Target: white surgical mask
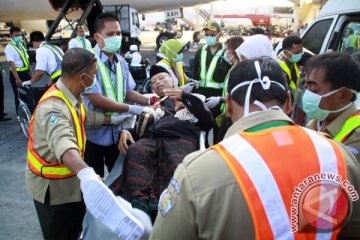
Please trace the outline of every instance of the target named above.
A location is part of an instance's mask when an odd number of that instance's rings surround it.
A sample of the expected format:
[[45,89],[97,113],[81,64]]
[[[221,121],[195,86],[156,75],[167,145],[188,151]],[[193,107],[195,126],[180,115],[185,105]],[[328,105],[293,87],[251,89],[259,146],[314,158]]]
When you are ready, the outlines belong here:
[[338,88],[340,89],[337,89],[322,95],[319,95],[308,90],[307,89],[302,97],[302,108],[306,114],[309,118],[314,119],[321,121],[325,120],[331,113],[337,113],[342,111],[350,107],[352,103],[352,102],[341,108],[336,110],[330,110],[320,109],[319,105],[323,97],[326,97],[331,95],[343,88]]
[[84,73],[88,78],[92,79],[92,84],[91,85],[87,87],[87,85],[86,87],[83,81],[82,84],[84,86],[85,90],[85,92],[89,90],[95,86],[96,84],[96,77],[93,78],[88,75],[89,74]]

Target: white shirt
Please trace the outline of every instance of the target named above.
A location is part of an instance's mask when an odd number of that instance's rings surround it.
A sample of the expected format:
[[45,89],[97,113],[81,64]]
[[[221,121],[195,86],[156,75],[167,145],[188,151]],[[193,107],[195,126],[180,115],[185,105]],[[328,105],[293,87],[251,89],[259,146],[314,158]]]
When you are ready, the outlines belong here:
[[130,65],[133,66],[142,66],[141,63],[142,58],[140,54],[138,52],[134,52],[132,55],[132,60]]
[[[4,50],[6,57],[7,61],[10,62],[14,62],[16,68],[21,68],[25,66],[22,60],[20,55],[17,51],[12,45],[8,44],[7,44]],[[21,48],[18,49],[22,50]]]
[[[73,38],[69,41],[68,46],[69,49],[74,48],[83,48],[82,44],[80,45],[79,41],[76,36],[75,38]],[[88,39],[84,39],[85,41],[87,51],[88,50],[91,50],[87,48],[91,48],[91,45],[90,41]]]
[[36,51],[36,70],[40,70],[45,71],[49,74],[53,73],[55,70],[57,66],[57,64],[55,56],[51,49],[44,47],[41,46],[46,42],[42,42],[40,45],[40,46]]

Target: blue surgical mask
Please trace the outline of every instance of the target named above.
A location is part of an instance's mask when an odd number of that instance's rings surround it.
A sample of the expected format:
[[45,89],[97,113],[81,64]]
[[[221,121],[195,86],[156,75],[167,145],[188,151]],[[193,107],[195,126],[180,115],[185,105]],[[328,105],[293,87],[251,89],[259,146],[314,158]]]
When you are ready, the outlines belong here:
[[291,54],[288,50],[288,53],[293,57],[289,58],[290,63],[291,62],[292,63],[296,63],[300,61],[302,57],[303,53],[295,54]]
[[351,106],[352,102],[340,109],[331,111],[332,110],[325,110],[320,108],[319,105],[323,97],[326,97],[331,95],[341,89],[342,88],[335,90],[327,93],[323,95],[319,95],[308,90],[306,90],[302,98],[302,108],[306,114],[309,118],[314,119],[321,121],[325,120],[328,116],[331,113],[335,113],[340,112],[346,109],[350,106]]
[[223,57],[223,58],[225,61],[226,62],[230,65],[233,65],[231,61],[234,56],[233,55],[230,59],[227,57],[227,53],[226,51]]
[[109,53],[114,53],[120,49],[122,41],[122,36],[114,36],[112,37],[104,38],[104,42],[105,46],[101,49]]
[[206,36],[204,37],[207,44],[207,45],[212,46],[216,45],[217,43],[217,36]]
[[23,37],[21,35],[19,36],[13,38],[13,39],[15,43],[19,43],[23,41]]
[[174,59],[171,59],[175,62],[181,62],[182,61],[184,56],[183,57],[183,53],[180,53],[179,55],[178,53]]

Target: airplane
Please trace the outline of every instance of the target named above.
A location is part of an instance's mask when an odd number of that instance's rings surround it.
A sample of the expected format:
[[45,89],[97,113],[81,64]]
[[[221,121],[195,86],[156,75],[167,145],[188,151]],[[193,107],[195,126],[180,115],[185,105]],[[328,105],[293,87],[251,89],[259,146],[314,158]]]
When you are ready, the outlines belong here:
[[[175,1],[159,0],[146,1],[144,0],[54,0],[31,0],[31,4],[26,4],[21,0],[0,0],[0,22],[12,22],[12,24],[19,26],[27,32],[38,30],[47,33],[45,37],[48,41],[58,32],[63,18],[72,19],[79,19],[76,23],[69,21],[66,25],[68,29],[72,32],[69,36],[58,36],[58,38],[65,39],[70,37],[74,37],[75,33],[74,28],[76,24],[86,24],[89,29],[90,36],[94,34],[93,22],[97,15],[104,11],[104,9],[108,12],[109,9],[119,17],[123,35],[126,42],[123,46],[122,51],[127,51],[130,45],[135,44],[139,46],[142,44],[139,39],[140,33],[140,27],[138,17],[138,12],[143,13],[175,9],[213,2],[215,0],[179,0]],[[174,37],[179,36],[179,32],[161,31],[156,40],[158,48],[162,42]],[[131,20],[131,17],[138,20]],[[122,18],[127,15],[127,19]]]
[[[25,20],[34,20],[47,19],[45,20],[55,19],[57,16],[61,7],[65,4],[66,0],[33,0],[24,2],[23,0],[0,0],[0,22],[16,21]],[[122,5],[127,4],[131,7],[137,9],[137,11],[141,13],[161,11],[173,9],[181,7],[187,7],[194,6],[198,4],[204,4],[209,3],[215,0],[179,0],[175,1],[161,0],[154,0],[150,1],[142,0],[101,0],[102,5]],[[80,4],[88,2],[83,0],[77,0]]]

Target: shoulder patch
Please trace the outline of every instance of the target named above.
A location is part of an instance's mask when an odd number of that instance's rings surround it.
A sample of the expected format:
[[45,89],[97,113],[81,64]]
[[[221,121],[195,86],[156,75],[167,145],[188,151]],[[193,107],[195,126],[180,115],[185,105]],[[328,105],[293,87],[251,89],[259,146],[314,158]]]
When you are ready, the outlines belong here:
[[345,145],[347,146],[344,146],[351,152],[355,155],[358,155],[359,154],[359,150],[352,146]]
[[181,190],[181,188],[176,179],[172,178],[169,185],[167,189],[164,190],[160,197],[159,202],[158,209],[163,218],[167,216],[167,215],[171,210],[174,206],[174,199],[180,194]]
[[56,116],[52,115],[50,118],[50,124],[51,126],[55,126],[58,122],[58,118]]

